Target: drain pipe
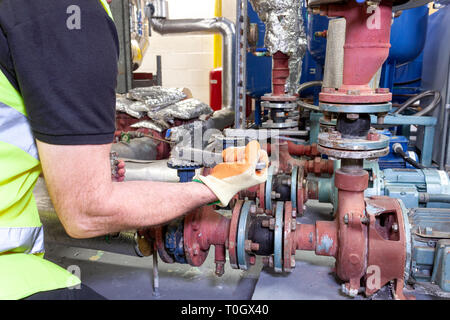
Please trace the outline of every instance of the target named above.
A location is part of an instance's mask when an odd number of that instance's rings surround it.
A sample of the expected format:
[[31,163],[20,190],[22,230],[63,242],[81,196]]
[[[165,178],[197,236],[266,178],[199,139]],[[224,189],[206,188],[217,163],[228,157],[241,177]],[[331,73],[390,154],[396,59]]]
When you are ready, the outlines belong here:
[[171,34],[197,33],[206,34],[215,34],[219,33],[222,35],[223,47],[223,55],[222,90],[222,108],[234,110],[235,102],[234,86],[235,80],[234,53],[235,55],[235,24],[226,18],[213,18],[209,19],[177,19],[173,20],[163,19],[152,19],[152,27],[154,31],[162,35]]

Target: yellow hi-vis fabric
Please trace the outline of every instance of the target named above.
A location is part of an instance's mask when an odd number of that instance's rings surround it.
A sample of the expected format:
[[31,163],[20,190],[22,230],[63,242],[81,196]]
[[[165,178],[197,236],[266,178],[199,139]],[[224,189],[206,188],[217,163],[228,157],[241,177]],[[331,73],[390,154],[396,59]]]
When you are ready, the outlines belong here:
[[[20,94],[11,84],[4,74],[0,70],[0,299],[21,299],[38,292],[46,291],[75,286],[80,284],[80,279],[68,271],[44,259],[44,234],[34,197],[32,192],[41,170],[37,149],[27,117],[24,102]],[[108,14],[112,19],[111,11],[105,0],[99,0]]]

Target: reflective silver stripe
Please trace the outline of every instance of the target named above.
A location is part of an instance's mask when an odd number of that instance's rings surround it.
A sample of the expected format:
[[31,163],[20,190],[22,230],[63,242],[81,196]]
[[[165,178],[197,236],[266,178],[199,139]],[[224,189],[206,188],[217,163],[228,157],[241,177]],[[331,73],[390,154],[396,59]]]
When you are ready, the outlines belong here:
[[37,149],[32,131],[27,119],[24,115],[15,109],[7,105],[0,102],[0,141],[2,141],[15,146],[21,149],[29,154],[33,157],[39,160]]
[[29,227],[7,228],[0,228],[0,253],[10,251],[28,253],[26,254],[44,253],[44,231],[42,226],[40,227]]

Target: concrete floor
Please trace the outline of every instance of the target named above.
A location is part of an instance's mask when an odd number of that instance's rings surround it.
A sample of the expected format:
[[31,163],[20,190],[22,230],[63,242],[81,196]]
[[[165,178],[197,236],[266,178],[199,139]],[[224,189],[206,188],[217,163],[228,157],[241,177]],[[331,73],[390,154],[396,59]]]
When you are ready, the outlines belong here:
[[[103,251],[64,246],[47,243],[46,248],[46,258],[65,268],[75,265],[79,267],[82,282],[100,294],[109,299],[169,299],[182,300],[186,299],[201,300],[227,299],[238,300],[330,300],[352,299],[340,294],[340,280],[331,272],[334,265],[334,258],[315,256],[312,252],[300,251],[296,253],[296,268],[292,273],[285,275],[275,273],[271,270],[262,267],[261,259],[257,259],[256,265],[249,271],[234,270],[227,263],[225,266],[225,274],[220,279],[214,275],[214,255],[212,249],[204,264],[199,268],[178,264],[167,264],[159,260],[159,273],[160,297],[154,297],[152,287],[152,257],[141,258],[107,252]],[[316,220],[331,220],[331,206],[309,202],[307,212],[298,222],[312,223]],[[54,210],[42,179],[35,187],[35,195],[40,212]],[[419,287],[411,293],[416,293],[418,299],[434,299],[427,293],[436,289]],[[376,295],[375,299],[390,299],[389,289],[385,288]],[[364,299],[361,295],[355,299]]]

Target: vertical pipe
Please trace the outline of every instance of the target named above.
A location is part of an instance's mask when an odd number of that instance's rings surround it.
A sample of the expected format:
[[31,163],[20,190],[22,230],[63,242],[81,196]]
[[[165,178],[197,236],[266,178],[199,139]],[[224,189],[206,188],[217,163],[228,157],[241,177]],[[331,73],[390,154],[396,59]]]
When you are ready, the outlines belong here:
[[447,157],[447,152],[448,148],[447,144],[448,136],[448,128],[449,116],[448,112],[450,108],[450,59],[449,61],[448,72],[447,83],[446,96],[446,100],[443,104],[443,110],[442,112],[444,117],[443,136],[442,147],[442,151],[439,164],[440,170],[445,170],[445,166],[446,166],[445,162],[448,161]]

